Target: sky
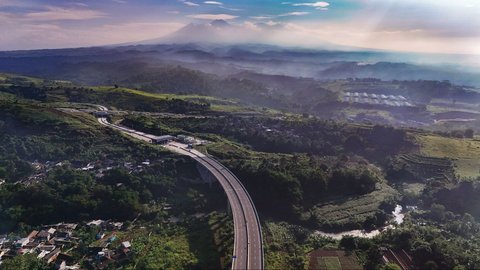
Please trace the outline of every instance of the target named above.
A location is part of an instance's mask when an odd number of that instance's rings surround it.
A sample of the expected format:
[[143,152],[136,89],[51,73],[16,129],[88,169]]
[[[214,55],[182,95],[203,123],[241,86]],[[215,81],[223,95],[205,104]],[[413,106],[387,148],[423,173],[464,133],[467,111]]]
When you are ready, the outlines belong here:
[[320,1],[290,0],[223,0],[213,1],[191,0],[0,0],[0,50],[77,47],[116,44],[157,38],[168,35],[190,23],[207,23],[215,19],[222,19],[247,31],[261,31],[266,41],[282,45],[320,48],[326,43],[353,47],[400,51],[441,53],[480,54],[480,0],[342,0]]

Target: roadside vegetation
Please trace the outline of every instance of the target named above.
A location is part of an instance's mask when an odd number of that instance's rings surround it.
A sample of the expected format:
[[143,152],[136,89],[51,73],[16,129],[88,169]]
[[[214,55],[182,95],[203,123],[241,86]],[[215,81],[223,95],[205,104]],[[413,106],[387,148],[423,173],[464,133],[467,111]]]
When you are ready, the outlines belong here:
[[[117,246],[123,240],[133,241],[133,256],[123,265],[126,269],[179,268],[228,268],[231,260],[233,225],[229,216],[225,214],[226,198],[219,186],[200,184],[200,176],[193,160],[166,152],[160,147],[134,141],[99,125],[94,117],[85,112],[68,109],[93,108],[79,103],[96,103],[127,111],[143,111],[149,113],[117,115],[114,120],[138,130],[158,135],[190,135],[207,141],[198,149],[216,157],[239,177],[251,195],[262,219],[267,269],[302,269],[309,266],[309,254],[316,250],[339,249],[355,256],[340,255],[325,262],[338,269],[338,263],[356,261],[369,269],[382,268],[382,249],[403,249],[412,255],[415,265],[423,269],[479,268],[480,204],[478,141],[470,131],[459,136],[420,130],[395,128],[383,125],[356,124],[322,120],[305,115],[287,114],[265,108],[250,111],[235,101],[194,95],[155,94],[121,87],[80,87],[67,82],[33,79],[21,76],[1,75],[0,82],[0,231],[25,234],[42,224],[66,221],[82,223],[94,219],[113,219],[130,223],[127,230],[118,233]],[[336,232],[357,229],[371,230],[382,229],[390,222],[395,205],[410,206],[404,223],[371,239],[348,237],[338,240],[322,237],[316,231]],[[23,256],[6,263],[12,267],[40,269],[45,266],[33,257]],[[454,87],[446,83],[416,82],[409,86],[448,87],[448,99],[455,95]],[[94,232],[86,229],[81,238],[94,245]],[[82,248],[71,252],[81,258]],[[340,87],[338,83],[331,83],[330,87]]]

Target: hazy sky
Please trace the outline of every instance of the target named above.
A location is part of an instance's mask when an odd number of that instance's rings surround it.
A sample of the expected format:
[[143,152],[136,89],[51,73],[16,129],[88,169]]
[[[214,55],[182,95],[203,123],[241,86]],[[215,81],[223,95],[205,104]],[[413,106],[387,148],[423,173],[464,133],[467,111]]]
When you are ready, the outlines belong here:
[[261,28],[267,36],[271,33],[279,44],[315,47],[325,43],[332,43],[360,47],[408,51],[468,53],[480,54],[480,0],[336,0],[326,1],[234,0],[212,1],[187,0],[0,0],[0,50],[71,47],[112,44],[156,38],[169,34],[191,22],[200,23],[215,19],[224,19],[231,23],[253,31]]

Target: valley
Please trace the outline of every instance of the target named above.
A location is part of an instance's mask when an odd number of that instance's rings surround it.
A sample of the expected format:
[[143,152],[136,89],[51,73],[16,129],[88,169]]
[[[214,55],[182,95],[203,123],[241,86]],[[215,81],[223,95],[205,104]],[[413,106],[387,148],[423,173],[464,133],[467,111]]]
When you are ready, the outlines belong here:
[[[124,192],[132,192],[131,210],[110,216],[87,204],[81,207],[85,217],[124,221],[140,211],[140,222],[144,227],[153,229],[159,220],[169,228],[188,229],[181,237],[189,237],[192,219],[211,224],[211,218],[229,219],[225,195],[219,195],[219,184],[201,184],[201,170],[193,165],[191,160],[169,153],[157,146],[136,141],[101,126],[92,114],[97,110],[93,104],[103,104],[113,109],[108,115],[109,121],[143,132],[156,135],[185,135],[197,138],[205,143],[194,147],[199,151],[214,156],[236,175],[248,191],[258,211],[265,245],[265,268],[287,268],[308,267],[309,252],[322,247],[352,249],[357,255],[356,264],[367,265],[371,263],[377,247],[386,245],[411,251],[418,264],[424,257],[411,246],[397,246],[396,237],[414,231],[421,232],[411,236],[418,242],[445,221],[445,215],[478,217],[476,208],[460,208],[453,194],[464,189],[464,181],[473,181],[471,200],[475,206],[476,177],[473,151],[477,140],[462,133],[461,137],[430,128],[402,128],[337,120],[325,120],[309,115],[284,112],[228,98],[197,95],[159,94],[119,87],[80,87],[72,83],[29,78],[16,75],[4,75],[5,81],[0,94],[2,98],[2,149],[12,157],[3,160],[5,187],[23,185],[28,189],[52,184],[52,173],[87,168],[81,177],[100,179],[102,185],[125,185],[129,188]],[[39,220],[80,222],[79,218],[60,212],[46,212],[42,210],[35,218],[15,216],[10,212],[4,212],[3,230],[12,232],[16,219],[34,229]],[[230,266],[233,243],[217,235],[233,228],[228,221],[208,234],[209,250],[217,250],[222,268]],[[351,245],[346,242],[349,238],[329,238],[328,233],[357,230],[368,234],[391,223],[390,228],[375,236]],[[466,243],[468,235],[477,234],[475,221],[466,234],[449,227],[446,231],[460,243]],[[444,249],[434,256],[452,256],[466,263],[475,263],[475,257],[470,257]],[[404,224],[394,224],[392,213],[398,203],[406,209]],[[40,175],[32,165],[47,164],[64,164]],[[133,164],[142,163],[165,167],[157,172],[144,168],[131,170]],[[192,260],[201,265],[206,259],[202,253],[191,251]],[[122,164],[114,177],[108,176],[112,166],[103,164]],[[3,201],[20,209],[27,206],[21,201]],[[141,257],[133,260],[154,265],[159,262]],[[117,235],[129,235],[137,230],[133,225]],[[86,187],[81,196],[94,196],[96,191]],[[49,129],[49,125],[64,126],[58,134]],[[45,194],[39,194],[40,209],[44,209]],[[178,176],[171,175],[171,166],[177,170]],[[452,145],[455,150],[449,151],[443,145]],[[134,248],[145,249],[133,240]],[[475,242],[470,242],[471,249],[478,248]],[[21,136],[34,136],[23,141]],[[17,161],[9,166],[14,155]],[[62,143],[76,147],[61,147]],[[416,205],[416,211],[406,207]]]

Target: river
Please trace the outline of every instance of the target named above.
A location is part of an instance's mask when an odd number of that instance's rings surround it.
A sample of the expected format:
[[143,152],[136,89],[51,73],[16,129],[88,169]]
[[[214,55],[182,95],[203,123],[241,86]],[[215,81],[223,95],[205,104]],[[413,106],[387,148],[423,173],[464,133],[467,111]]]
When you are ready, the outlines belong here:
[[[368,232],[364,230],[355,230],[347,231],[336,233],[328,233],[320,231],[316,231],[314,233],[325,237],[329,237],[336,240],[341,240],[345,236],[351,236],[365,238],[372,238],[378,235],[383,231],[387,229],[392,229],[396,227],[393,225],[388,225],[379,229]],[[402,224],[404,220],[404,214],[402,213],[403,207],[399,205],[397,205],[392,213],[394,217],[392,221],[398,225]]]

